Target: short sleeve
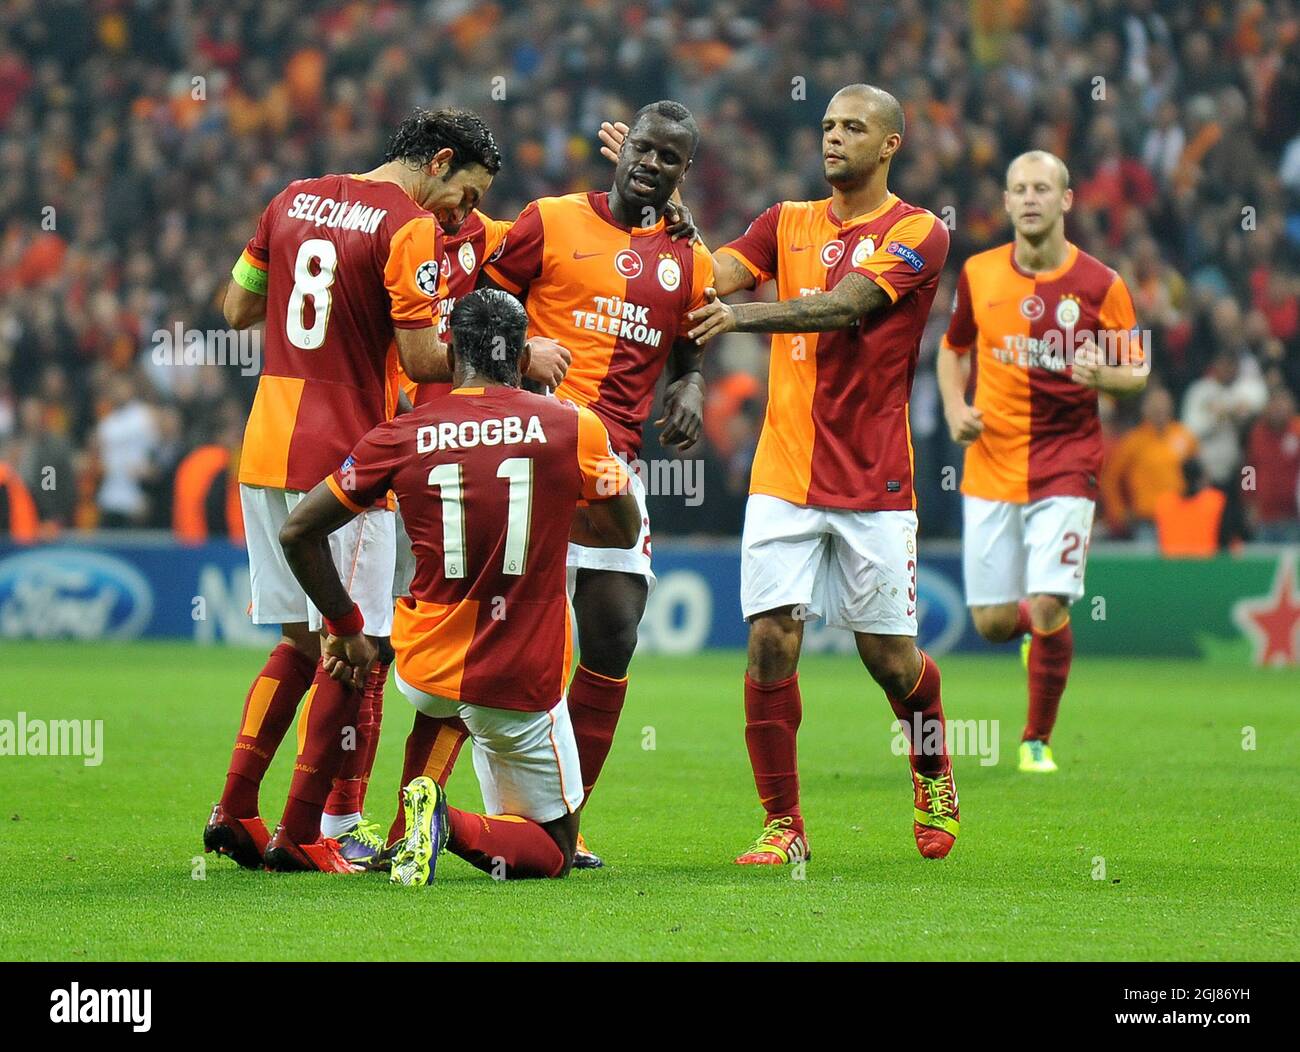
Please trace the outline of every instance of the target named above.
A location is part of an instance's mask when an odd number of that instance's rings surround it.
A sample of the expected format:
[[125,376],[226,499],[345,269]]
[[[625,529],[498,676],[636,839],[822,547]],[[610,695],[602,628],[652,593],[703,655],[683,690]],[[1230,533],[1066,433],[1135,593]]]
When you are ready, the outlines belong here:
[[409,220],[392,235],[384,271],[384,280],[390,299],[390,314],[395,327],[410,329],[427,328],[439,324],[438,301],[443,281],[440,272],[440,263],[443,253],[443,235],[437,221],[429,214]]
[[[693,276],[690,297],[686,310],[686,314],[703,306],[705,302],[705,289],[715,285],[715,277],[712,256],[706,247],[697,242],[692,247]],[[688,318],[684,315],[679,324],[683,335],[693,327]]]
[[324,480],[339,501],[356,514],[361,514],[386,497],[394,474],[404,461],[409,458],[409,450],[402,450],[393,422],[387,422],[377,426],[365,435],[339,467]]
[[918,211],[905,216],[890,228],[873,253],[850,271],[865,275],[882,288],[894,302],[938,276],[946,261],[949,245],[949,233],[946,225],[930,212]]
[[584,500],[603,500],[628,492],[630,481],[624,465],[613,452],[607,430],[597,416],[590,410],[584,407],[577,407],[578,417],[578,460],[582,483],[582,496]]
[[495,250],[488,254],[483,270],[499,286],[515,294],[521,293],[540,275],[544,248],[544,229],[538,202],[531,202],[509,228],[508,233],[503,233]]
[[279,200],[279,194],[262,212],[253,235],[247,243],[238,261],[232,271],[232,277],[236,284],[248,291],[260,295],[266,295],[268,287],[268,267],[273,208]]
[[977,342],[978,330],[974,316],[967,268],[964,265],[959,275],[954,300],[953,311],[948,327],[942,340],[942,347],[959,355],[967,354]]
[[494,219],[480,212],[479,216],[484,226],[485,238],[482,252],[484,259],[489,259],[496,253],[514,225],[514,220],[502,220]]
[[1122,277],[1116,275],[1107,292],[1100,307],[1098,318],[1101,337],[1108,342],[1107,353],[1113,348],[1115,353],[1107,355],[1107,361],[1117,364],[1145,365],[1146,352],[1142,342],[1132,298]]
[[741,236],[724,246],[719,251],[735,256],[754,276],[760,285],[773,278],[777,271],[777,261],[778,247],[777,230],[781,207],[779,203],[772,206],[755,219]]

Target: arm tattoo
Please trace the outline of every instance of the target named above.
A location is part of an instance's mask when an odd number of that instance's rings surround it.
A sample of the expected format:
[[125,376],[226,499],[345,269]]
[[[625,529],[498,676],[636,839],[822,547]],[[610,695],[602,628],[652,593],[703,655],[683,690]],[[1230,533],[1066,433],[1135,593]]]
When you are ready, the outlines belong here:
[[712,256],[714,268],[714,286],[720,298],[742,289],[755,288],[756,280],[753,274],[734,256],[729,253],[716,253]]
[[799,332],[825,332],[846,328],[869,314],[890,304],[891,300],[882,287],[863,275],[850,272],[829,292],[771,303],[747,303],[734,306],[737,331],[790,333]]

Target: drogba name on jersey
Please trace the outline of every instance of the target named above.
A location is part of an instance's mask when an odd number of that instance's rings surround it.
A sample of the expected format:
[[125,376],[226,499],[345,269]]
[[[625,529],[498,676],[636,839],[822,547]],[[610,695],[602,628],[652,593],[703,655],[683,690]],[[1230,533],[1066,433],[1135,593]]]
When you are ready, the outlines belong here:
[[627,474],[612,453],[605,428],[591,411],[548,397],[506,387],[453,389],[372,430],[327,481],[337,498],[357,513],[392,490],[398,498],[417,564],[409,595],[397,601],[392,637],[401,679],[428,693],[472,704],[525,711],[550,710],[563,695],[569,671],[571,648],[565,565],[570,529],[578,502],[614,497],[628,486]]

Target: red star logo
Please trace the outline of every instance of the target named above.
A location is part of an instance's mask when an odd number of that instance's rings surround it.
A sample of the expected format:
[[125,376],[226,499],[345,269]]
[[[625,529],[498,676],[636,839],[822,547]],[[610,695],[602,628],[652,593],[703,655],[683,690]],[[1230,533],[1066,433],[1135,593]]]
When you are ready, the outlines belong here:
[[1234,604],[1232,615],[1234,620],[1256,646],[1255,663],[1262,666],[1277,665],[1294,665],[1300,663],[1300,598],[1297,594],[1295,582],[1295,557],[1289,554],[1280,560],[1270,594],[1265,597],[1241,600]]

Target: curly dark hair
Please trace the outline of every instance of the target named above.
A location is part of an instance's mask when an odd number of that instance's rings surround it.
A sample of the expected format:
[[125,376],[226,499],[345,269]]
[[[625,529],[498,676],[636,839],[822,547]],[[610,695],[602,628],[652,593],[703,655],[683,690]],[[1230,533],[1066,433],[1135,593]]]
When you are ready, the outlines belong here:
[[385,162],[396,160],[408,161],[423,167],[442,149],[449,148],[454,152],[448,175],[470,164],[477,163],[483,166],[489,174],[495,175],[501,168],[501,155],[492,132],[479,116],[469,111],[449,108],[435,111],[417,109],[403,120],[390,139],[384,157]]
[[458,301],[452,312],[450,322],[453,352],[456,358],[472,368],[478,376],[515,387],[520,386],[520,357],[524,348],[528,319],[522,304],[513,296],[499,289],[484,288],[476,290]]

